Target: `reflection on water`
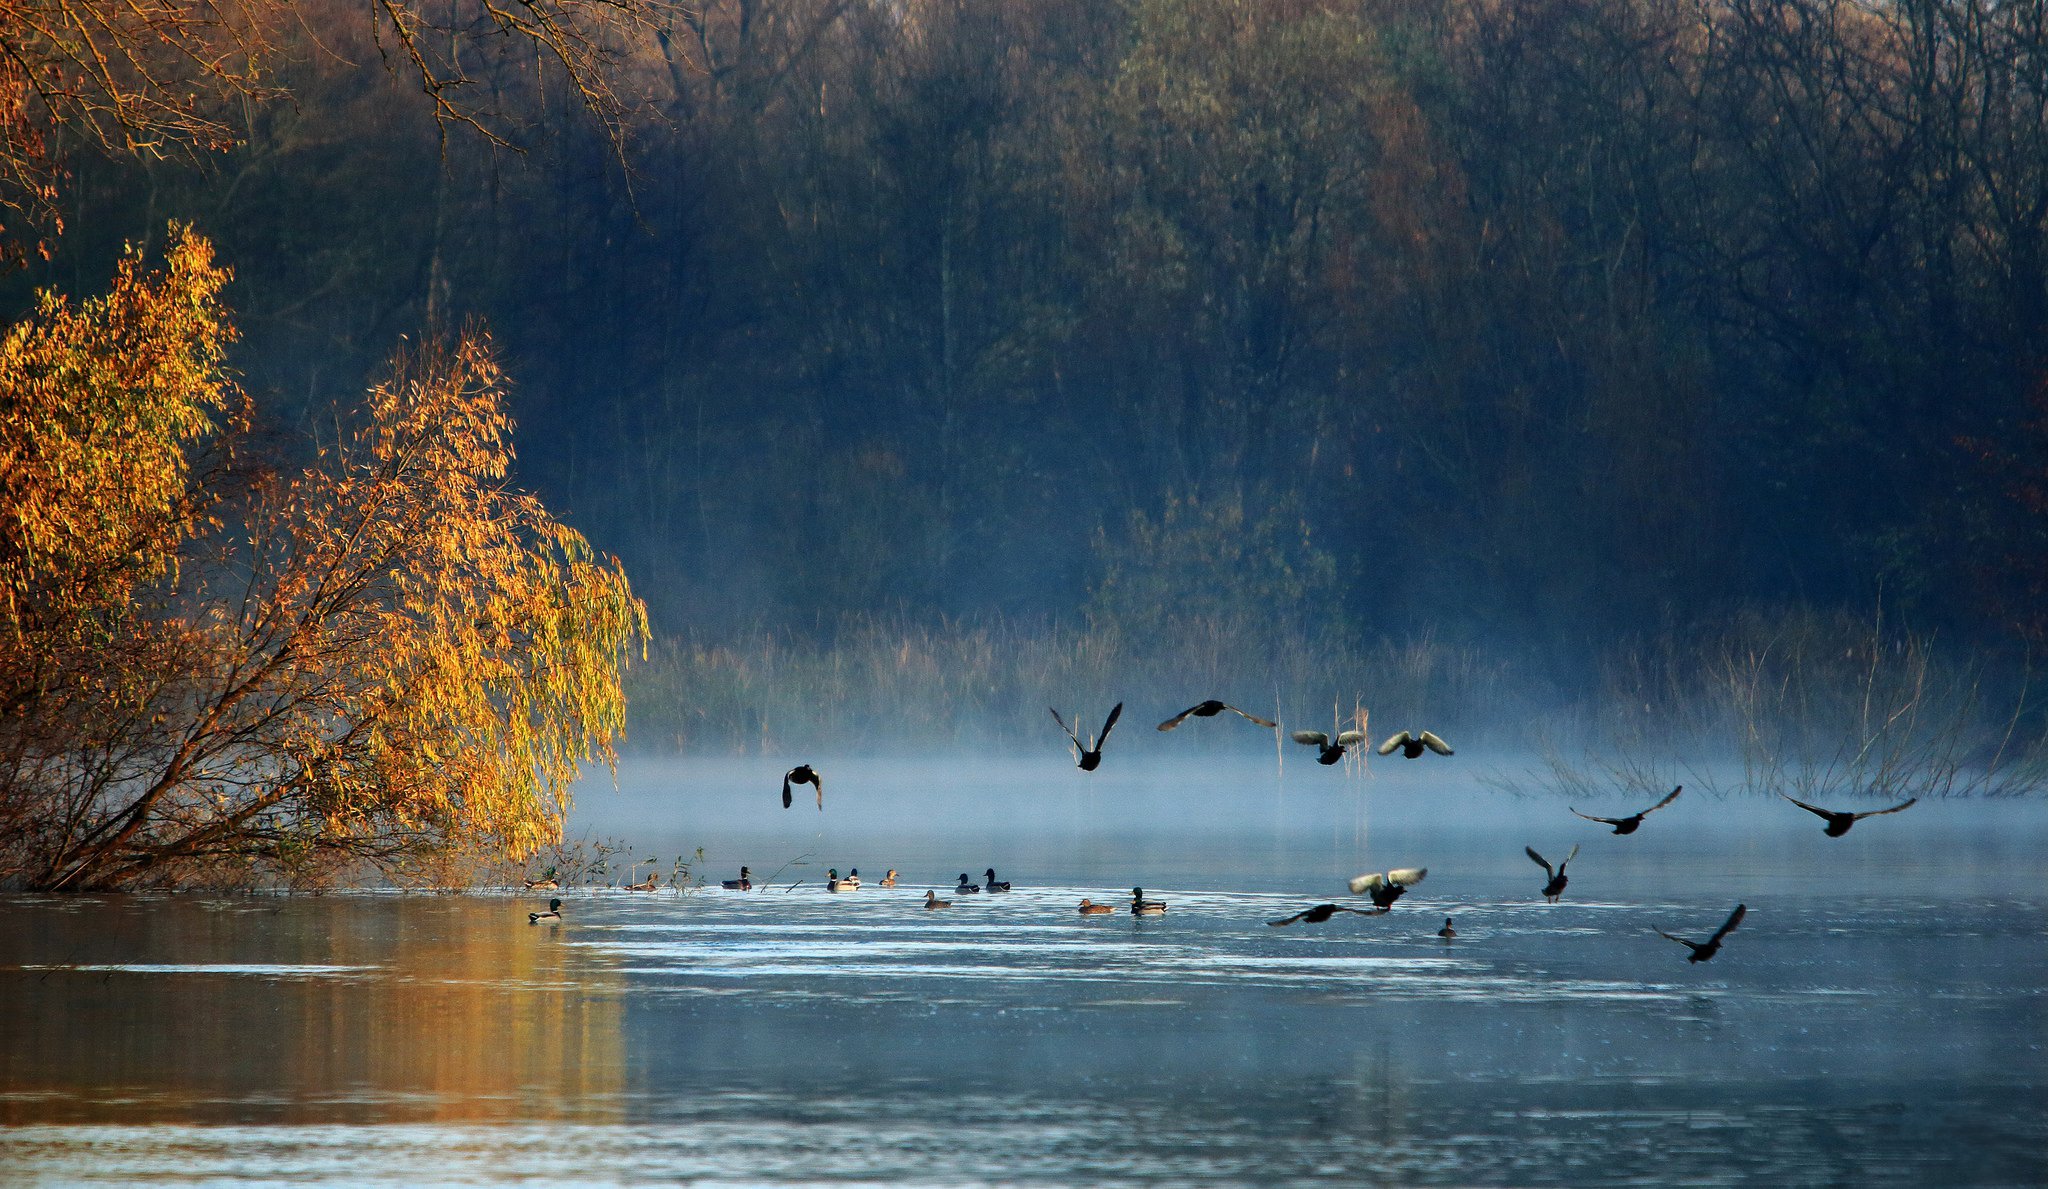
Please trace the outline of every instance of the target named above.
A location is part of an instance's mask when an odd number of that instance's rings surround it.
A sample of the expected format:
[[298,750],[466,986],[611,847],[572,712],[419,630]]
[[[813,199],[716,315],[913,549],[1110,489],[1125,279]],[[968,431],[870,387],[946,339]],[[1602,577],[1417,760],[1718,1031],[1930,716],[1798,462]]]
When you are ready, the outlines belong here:
[[[1303,813],[1142,833],[1124,851],[1073,846],[1063,825],[996,842],[939,820],[882,837],[856,823],[747,821],[708,837],[760,871],[811,848],[766,891],[650,895],[570,890],[560,928],[527,926],[530,897],[13,898],[0,943],[0,1182],[479,1183],[1270,1184],[1343,1183],[2041,1183],[2048,1180],[2048,914],[2040,806],[1935,804],[1914,829],[1829,841],[1748,805],[1676,806],[1629,840],[1573,829],[1556,805],[1375,785],[1366,799],[1335,783],[1300,796]],[[1343,893],[1338,877],[1416,854],[1432,873],[1388,914],[1272,929],[1264,923]],[[1584,841],[1564,903],[1543,905],[1523,843]],[[1651,929],[1707,933],[1738,895],[1751,914],[1716,960],[1696,967]],[[1020,890],[924,911],[923,891],[992,861]],[[904,887],[825,893],[818,865],[902,867]],[[1172,906],[1160,919],[1075,914],[1081,896],[1121,904],[1137,881]],[[1371,820],[1331,835],[1319,797],[1364,801]]]

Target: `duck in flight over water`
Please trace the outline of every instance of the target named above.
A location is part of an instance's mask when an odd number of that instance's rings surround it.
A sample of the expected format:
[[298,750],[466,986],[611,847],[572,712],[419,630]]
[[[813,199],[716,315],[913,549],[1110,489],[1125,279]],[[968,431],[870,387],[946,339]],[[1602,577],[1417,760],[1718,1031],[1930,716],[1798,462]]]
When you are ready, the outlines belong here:
[[1324,765],[1333,765],[1339,762],[1350,747],[1365,740],[1363,731],[1351,730],[1339,732],[1334,743],[1327,734],[1319,731],[1298,730],[1291,733],[1290,738],[1297,743],[1318,747],[1320,750],[1317,763]]
[[1847,833],[1856,822],[1865,818],[1900,812],[1916,803],[1917,797],[1910,798],[1900,804],[1884,809],[1862,812],[1849,812],[1831,811],[1799,800],[1784,794],[1779,796],[1825,820],[1824,834],[1830,837],[1839,837]]
[[1422,881],[1427,875],[1427,868],[1405,868],[1379,873],[1362,874],[1348,881],[1348,887],[1354,895],[1368,895],[1376,908],[1386,911],[1412,886]]
[[1277,724],[1215,699],[1209,699],[1187,709],[1159,724],[1157,730],[1163,732],[1173,730],[1189,717],[1213,717],[1226,710],[1239,715],[1261,727],[1274,728]]
[[1399,749],[1404,758],[1412,759],[1421,757],[1425,748],[1444,756],[1451,756],[1455,752],[1439,737],[1429,730],[1413,733],[1404,730],[1390,737],[1377,748],[1378,754],[1385,756]]
[[1688,947],[1691,951],[1687,959],[1690,964],[1711,960],[1719,950],[1724,938],[1736,929],[1746,914],[1746,905],[1738,904],[1717,931],[1704,944],[1664,932],[1661,928],[1654,929],[1659,935]]
[[1329,903],[1325,903],[1310,908],[1286,918],[1268,921],[1267,925],[1276,927],[1289,926],[1299,921],[1313,924],[1325,922],[1340,912],[1362,915],[1379,915],[1377,911],[1356,909]]
[[1103,746],[1123,707],[1123,703],[1118,702],[1109,713],[1099,736],[1093,736],[1085,746],[1074,730],[1067,725],[1055,709],[1049,709],[1056,722],[1072,741],[1078,767],[1084,771],[1093,771],[1100,765]]
[[1577,854],[1579,847],[1575,845],[1564,860],[1557,865],[1554,871],[1548,861],[1530,847],[1525,846],[1525,852],[1534,862],[1543,867],[1548,878],[1541,892],[1549,903],[1555,903],[1559,901],[1569,881],[1565,873],[1567,865]]
[[821,775],[810,764],[800,764],[787,772],[784,776],[782,790],[782,803],[786,810],[792,806],[792,784],[809,784],[815,787],[817,796],[817,808],[822,811],[823,792]]
[[1682,785],[1675,788],[1659,802],[1640,812],[1621,818],[1602,817],[1580,813],[1574,808],[1568,807],[1573,814],[1582,818],[1612,826],[1614,835],[1626,835],[1634,833],[1640,826],[1647,815],[1671,804],[1683,791]]

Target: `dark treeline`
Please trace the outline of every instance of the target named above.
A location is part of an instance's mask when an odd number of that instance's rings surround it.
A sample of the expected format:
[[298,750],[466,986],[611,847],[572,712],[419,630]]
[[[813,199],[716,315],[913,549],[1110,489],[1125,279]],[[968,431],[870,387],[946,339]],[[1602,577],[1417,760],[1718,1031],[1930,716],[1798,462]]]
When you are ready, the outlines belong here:
[[[641,103],[615,142],[564,94],[527,94],[532,124],[496,129],[518,152],[443,130],[388,77],[343,67],[379,50],[306,5],[292,103],[258,110],[243,148],[198,164],[78,163],[60,254],[31,280],[101,277],[120,241],[190,217],[236,269],[247,386],[290,402],[365,375],[396,333],[481,314],[505,345],[521,427],[521,480],[625,563],[658,631],[833,630],[851,615],[1113,623],[1125,638],[1168,637],[1193,620],[1520,644],[1564,658],[1590,640],[1711,623],[1747,606],[1896,607],[1930,629],[2002,634],[2027,615],[2040,516],[2010,493],[2038,463],[2048,287],[2048,5],[1987,0],[1455,0],[1439,4],[1254,0],[708,0],[624,64],[620,93]],[[514,94],[538,84],[480,61],[469,85]]]

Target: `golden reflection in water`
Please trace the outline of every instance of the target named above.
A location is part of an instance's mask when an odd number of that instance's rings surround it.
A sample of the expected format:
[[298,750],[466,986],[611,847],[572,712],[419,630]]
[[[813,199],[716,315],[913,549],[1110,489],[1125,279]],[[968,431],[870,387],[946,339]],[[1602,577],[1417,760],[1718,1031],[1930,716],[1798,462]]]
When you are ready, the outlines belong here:
[[310,897],[261,907],[246,901],[112,900],[41,915],[29,934],[0,949],[0,986],[24,1011],[0,1029],[0,1113],[7,1123],[141,1119],[197,1121],[611,1119],[619,1113],[624,1076],[623,978],[609,962],[567,942],[570,930],[528,927],[524,905],[489,898]]

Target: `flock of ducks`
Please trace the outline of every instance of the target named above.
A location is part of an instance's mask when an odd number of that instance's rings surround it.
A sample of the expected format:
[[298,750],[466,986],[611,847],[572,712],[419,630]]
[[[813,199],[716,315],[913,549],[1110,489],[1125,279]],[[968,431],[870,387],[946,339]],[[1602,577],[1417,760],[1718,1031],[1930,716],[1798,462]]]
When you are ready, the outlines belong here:
[[[1347,882],[1352,895],[1367,897],[1373,907],[1365,910],[1329,902],[1266,923],[1273,927],[1325,923],[1339,914],[1381,915],[1428,874],[1428,868],[1412,867],[1360,874]],[[1104,747],[1124,708],[1120,701],[1108,713],[1099,732],[1084,736],[1054,708],[1049,713],[1068,739],[1077,768],[1089,773],[1101,765]],[[1388,737],[1375,749],[1379,755],[1417,759],[1428,753],[1450,757],[1456,752],[1435,732],[1402,730]],[[1368,737],[1360,729],[1329,732],[1300,730],[1289,733],[1293,742],[1318,748],[1317,763],[1332,766]],[[1917,802],[1914,797],[1887,808],[1861,812],[1832,811],[1780,793],[1783,799],[1823,819],[1825,836],[1842,837],[1860,819],[1901,812]],[[1710,961],[1746,916],[1746,905],[1739,903],[1706,942],[1695,941],[1652,927],[1661,936],[1689,948],[1688,963]],[[1173,731],[1189,718],[1211,718],[1229,712],[1269,730],[1278,724],[1217,699],[1208,698],[1158,723],[1158,732]],[[1524,853],[1546,873],[1541,892],[1547,903],[1559,903],[1569,883],[1567,869],[1580,850],[1577,844],[1555,866],[1530,845]],[[1618,818],[1586,814],[1568,806],[1574,816],[1611,827],[1615,836],[1636,834],[1649,814],[1670,806],[1684,791],[1682,784],[1650,807]],[[818,810],[823,811],[823,778],[816,768],[805,762],[785,772],[780,793],[785,810],[793,805],[793,785],[811,785],[815,790]],[[982,884],[971,883],[968,873],[960,872],[953,896],[1010,892],[1011,882],[998,880],[992,867],[985,870]],[[1165,915],[1167,903],[1147,898],[1142,887],[1133,887],[1128,912],[1139,917]],[[834,893],[856,891],[864,885],[856,867],[842,877],[834,867],[827,872],[826,890]],[[530,925],[559,924],[562,919],[559,899],[550,899],[548,911],[528,913]],[[737,878],[720,881],[724,891],[749,891],[756,887],[750,867],[742,866]],[[1114,906],[1083,898],[1076,912],[1084,917],[1116,913]],[[946,909],[955,903],[927,889],[923,906],[928,910]],[[550,875],[526,882],[529,890],[555,890],[559,885]],[[1447,943],[1458,935],[1450,916],[1436,934]],[[878,886],[895,888],[898,872],[891,868]],[[645,885],[627,885],[628,890],[650,890],[655,883],[651,875]]]

